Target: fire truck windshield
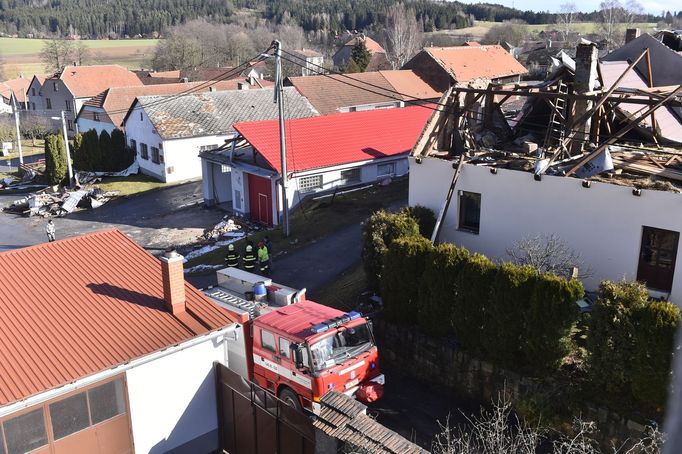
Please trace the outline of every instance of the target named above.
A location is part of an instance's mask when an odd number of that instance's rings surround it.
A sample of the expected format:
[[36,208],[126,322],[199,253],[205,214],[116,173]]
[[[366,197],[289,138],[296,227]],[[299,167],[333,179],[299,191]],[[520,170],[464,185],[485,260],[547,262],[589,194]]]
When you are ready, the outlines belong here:
[[312,366],[315,371],[320,371],[341,363],[348,358],[355,356],[369,349],[373,344],[373,338],[367,323],[350,328],[346,328],[342,327],[335,333],[318,341],[310,346],[310,350],[312,357]]

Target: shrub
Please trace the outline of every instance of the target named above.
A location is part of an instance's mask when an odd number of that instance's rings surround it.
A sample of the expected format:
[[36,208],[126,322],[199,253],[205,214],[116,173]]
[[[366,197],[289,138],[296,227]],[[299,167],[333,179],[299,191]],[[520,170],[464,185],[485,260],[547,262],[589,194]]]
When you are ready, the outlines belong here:
[[436,217],[434,212],[429,208],[419,205],[409,207],[405,207],[399,212],[406,214],[416,220],[419,226],[419,233],[426,238],[431,238],[436,222]]
[[375,290],[379,289],[383,266],[383,257],[386,253],[391,243],[396,239],[403,236],[419,236],[419,228],[416,221],[410,217],[404,214],[394,214],[381,210],[371,215],[364,224],[363,231],[363,241],[362,256],[363,264],[366,274],[368,287]]
[[632,392],[638,401],[654,409],[660,409],[665,404],[671,376],[671,361],[675,346],[677,328],[680,322],[680,309],[675,305],[666,301],[654,301],[635,311],[635,329],[633,338],[634,344],[634,354],[632,360],[634,367],[632,378]]
[[525,341],[522,345],[525,361],[536,369],[543,370],[552,370],[558,368],[563,358],[571,351],[570,331],[579,318],[579,311],[575,302],[584,295],[584,289],[582,283],[576,279],[568,280],[549,273],[543,273],[537,278],[525,315]]
[[385,308],[386,316],[393,321],[405,323],[416,323],[419,306],[419,285],[414,284],[421,282],[421,278],[425,268],[426,261],[432,256],[431,251],[434,247],[430,241],[420,236],[408,236],[399,238],[393,241],[384,257],[384,277],[381,281],[383,298],[386,303]]

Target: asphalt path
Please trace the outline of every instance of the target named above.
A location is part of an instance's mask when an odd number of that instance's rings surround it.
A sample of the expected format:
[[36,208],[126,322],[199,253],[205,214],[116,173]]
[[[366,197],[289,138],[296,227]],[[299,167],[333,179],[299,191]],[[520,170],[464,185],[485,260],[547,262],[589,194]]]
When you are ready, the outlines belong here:
[[[13,158],[1,156],[0,159],[0,172],[10,172],[17,171],[19,166],[19,160],[18,156]],[[44,154],[38,154],[34,155],[23,157],[24,164],[28,164],[36,162],[44,158]]]
[[[127,234],[139,244],[152,252],[172,246],[189,242],[220,221],[225,213],[219,210],[204,209],[200,182],[193,182],[147,192],[133,197],[114,200],[97,209],[79,211],[62,218],[53,218],[58,239],[108,228],[116,228]],[[47,220],[41,217],[29,217],[8,213],[0,213],[0,251],[33,245],[46,241],[45,228]],[[4,207],[23,195],[0,195],[0,206]]]

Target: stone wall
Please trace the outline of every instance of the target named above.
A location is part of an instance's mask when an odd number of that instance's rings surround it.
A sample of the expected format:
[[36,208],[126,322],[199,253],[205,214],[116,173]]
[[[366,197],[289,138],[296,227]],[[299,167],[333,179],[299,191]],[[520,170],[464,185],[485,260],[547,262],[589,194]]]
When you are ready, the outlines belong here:
[[[516,405],[545,399],[551,401],[553,396],[562,393],[570,399],[571,384],[568,380],[562,381],[557,378],[535,378],[526,376],[498,367],[491,363],[473,357],[461,349],[455,341],[444,339],[435,339],[423,334],[413,327],[400,327],[382,320],[376,320],[374,326],[382,362],[390,368],[398,368],[405,374],[418,380],[445,387],[456,394],[484,402],[489,402],[504,392],[512,403]],[[601,444],[609,445],[614,441],[622,441],[641,438],[646,429],[644,424],[622,417],[606,408],[585,404],[572,409],[576,416],[581,415],[582,419],[596,422],[599,430],[597,437]],[[566,427],[571,425],[571,415],[563,415],[562,421],[553,421],[554,425]],[[547,420],[543,418],[543,423],[547,425]]]

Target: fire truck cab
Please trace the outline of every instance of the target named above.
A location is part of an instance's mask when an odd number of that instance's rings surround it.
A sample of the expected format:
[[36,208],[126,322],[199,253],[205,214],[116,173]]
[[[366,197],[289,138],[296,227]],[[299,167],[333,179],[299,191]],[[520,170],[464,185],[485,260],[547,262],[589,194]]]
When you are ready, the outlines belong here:
[[[304,289],[298,290],[272,283],[270,279],[233,268],[218,270],[218,286],[206,289],[205,293],[223,307],[234,313],[243,324],[244,339],[233,341],[239,345],[229,347],[237,353],[230,355],[228,366],[236,371],[246,371],[247,377],[297,408],[305,408],[317,414],[321,397],[330,390],[336,390],[370,403],[383,395],[384,375],[380,372],[378,352],[374,339],[371,323],[357,312],[344,312],[307,300]],[[247,364],[239,364],[241,356]]]

